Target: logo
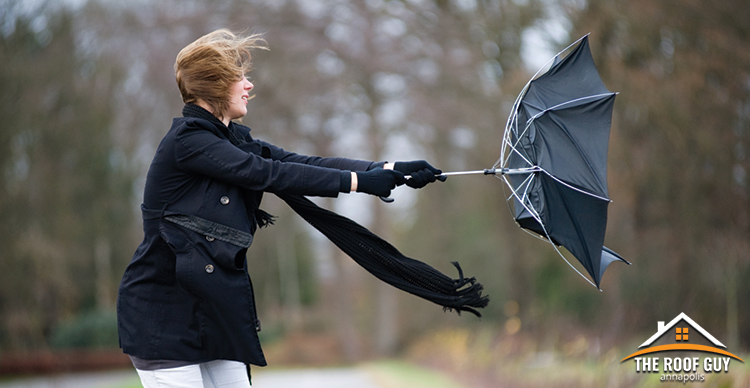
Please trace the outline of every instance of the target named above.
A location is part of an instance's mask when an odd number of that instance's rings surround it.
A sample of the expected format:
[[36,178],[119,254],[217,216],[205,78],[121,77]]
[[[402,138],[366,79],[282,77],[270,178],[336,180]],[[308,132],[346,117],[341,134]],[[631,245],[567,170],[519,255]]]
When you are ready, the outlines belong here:
[[[731,358],[744,363],[743,359],[725,350],[726,346],[719,341],[684,313],[681,313],[666,325],[663,321],[657,322],[657,332],[639,346],[640,350],[622,359],[621,363],[631,359],[635,361],[636,373],[662,373],[661,382],[673,381],[685,383],[705,381],[705,373],[728,372]],[[654,356],[655,353],[674,352],[694,352],[709,353],[710,355],[704,358],[683,356],[673,357],[664,356],[660,357]],[[655,345],[663,336],[666,343]]]

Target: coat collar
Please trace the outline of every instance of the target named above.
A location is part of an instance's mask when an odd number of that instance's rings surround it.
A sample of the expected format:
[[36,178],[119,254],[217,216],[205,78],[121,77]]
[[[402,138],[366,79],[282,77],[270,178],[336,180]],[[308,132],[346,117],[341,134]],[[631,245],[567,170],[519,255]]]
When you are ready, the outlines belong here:
[[195,104],[187,104],[182,108],[182,113],[183,117],[191,117],[203,119],[211,122],[219,126],[226,128],[223,122],[207,110],[200,106]]
[[235,145],[240,145],[247,142],[238,125],[230,121],[228,128],[221,120],[220,120],[210,112],[199,105],[193,104],[186,104],[182,111],[183,117],[191,117],[206,120],[213,124]]

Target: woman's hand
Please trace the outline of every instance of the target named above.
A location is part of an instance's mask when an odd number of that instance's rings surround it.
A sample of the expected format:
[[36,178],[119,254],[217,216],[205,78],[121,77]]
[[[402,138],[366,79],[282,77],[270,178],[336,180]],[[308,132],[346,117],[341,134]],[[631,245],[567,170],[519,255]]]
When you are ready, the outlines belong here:
[[417,189],[425,186],[430,183],[434,182],[437,180],[444,181],[448,178],[442,175],[441,177],[442,171],[434,167],[424,160],[416,160],[414,161],[403,161],[395,162],[394,164],[386,163],[385,168],[388,169],[389,167],[396,171],[400,172],[405,175],[409,175],[411,177],[406,182],[407,186]]
[[403,173],[393,170],[389,170],[381,168],[377,168],[364,172],[357,172],[352,174],[352,190],[383,197],[389,197],[391,192],[396,186],[404,184],[406,180]]

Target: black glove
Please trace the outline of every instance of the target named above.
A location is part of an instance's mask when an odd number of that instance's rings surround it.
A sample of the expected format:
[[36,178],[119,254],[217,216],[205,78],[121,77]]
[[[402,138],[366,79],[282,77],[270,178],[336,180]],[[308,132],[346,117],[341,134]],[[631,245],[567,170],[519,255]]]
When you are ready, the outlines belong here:
[[394,170],[398,171],[406,175],[411,175],[410,179],[406,181],[406,185],[416,189],[421,188],[436,180],[445,181],[447,177],[441,175],[442,171],[432,166],[426,160],[418,160],[412,161],[398,162],[394,163]]
[[392,190],[398,185],[403,185],[406,181],[403,173],[393,170],[387,170],[380,168],[376,168],[365,172],[356,172],[357,176],[357,192],[361,192],[383,197],[389,197]]

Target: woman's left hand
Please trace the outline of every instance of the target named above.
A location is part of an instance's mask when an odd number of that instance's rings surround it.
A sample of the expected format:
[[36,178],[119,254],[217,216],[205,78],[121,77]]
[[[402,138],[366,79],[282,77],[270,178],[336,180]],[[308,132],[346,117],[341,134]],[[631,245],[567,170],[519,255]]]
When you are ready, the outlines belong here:
[[413,161],[401,161],[393,163],[393,169],[411,177],[406,182],[407,186],[417,189],[425,186],[430,183],[437,181],[435,180],[445,181],[447,177],[445,176],[441,176],[442,172],[441,170],[434,167],[424,160],[417,160]]

